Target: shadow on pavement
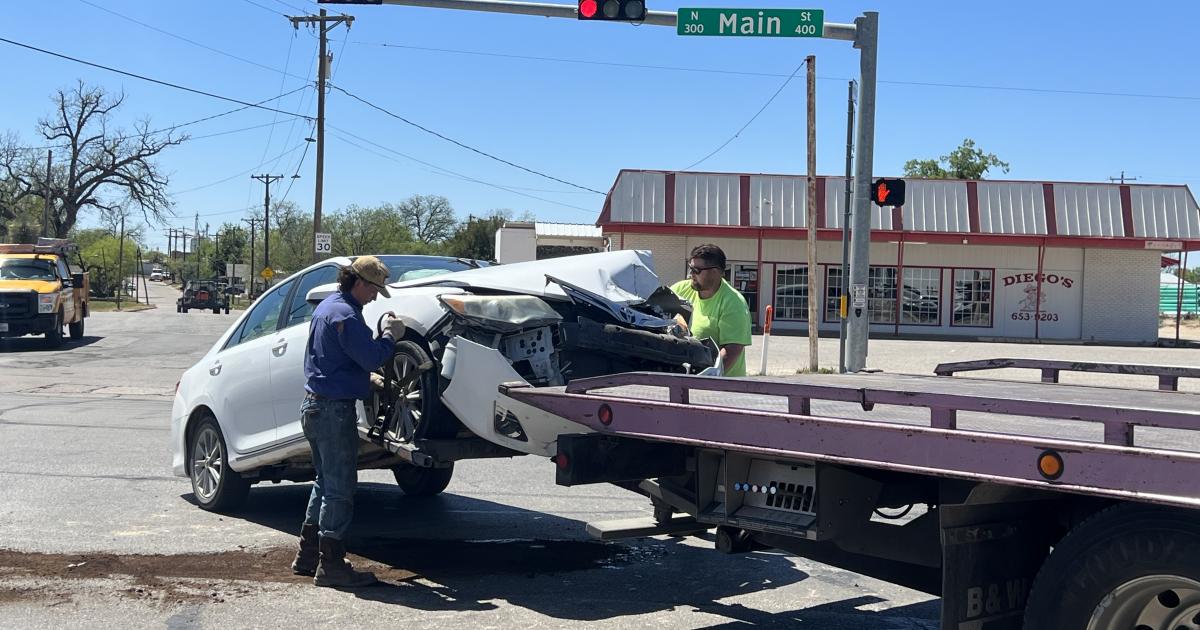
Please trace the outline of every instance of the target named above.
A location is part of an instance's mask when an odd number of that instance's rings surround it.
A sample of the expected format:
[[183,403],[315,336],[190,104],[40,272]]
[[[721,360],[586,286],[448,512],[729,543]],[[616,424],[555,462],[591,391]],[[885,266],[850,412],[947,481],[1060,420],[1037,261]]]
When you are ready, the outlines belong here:
[[84,335],[81,339],[75,340],[65,337],[62,346],[55,348],[49,348],[43,336],[12,337],[0,338],[0,352],[61,352],[88,346],[101,341],[105,337]]
[[[576,621],[603,620],[689,607],[730,618],[733,624],[762,626],[845,627],[827,624],[832,618],[862,620],[866,628],[873,620],[910,615],[937,621],[937,602],[879,613],[855,610],[859,606],[882,600],[867,597],[777,614],[721,601],[728,598],[774,590],[809,578],[784,554],[773,551],[726,556],[711,549],[711,541],[698,544],[675,538],[604,542],[587,538],[581,521],[453,494],[424,498],[409,497],[388,484],[361,483],[356,497],[356,516],[346,545],[352,556],[416,574],[425,579],[354,590],[356,598],[430,611],[483,611],[497,608],[496,599],[555,618]],[[254,488],[246,508],[232,516],[291,534],[298,532],[311,486],[307,483]],[[825,619],[825,625],[807,625],[809,619]]]

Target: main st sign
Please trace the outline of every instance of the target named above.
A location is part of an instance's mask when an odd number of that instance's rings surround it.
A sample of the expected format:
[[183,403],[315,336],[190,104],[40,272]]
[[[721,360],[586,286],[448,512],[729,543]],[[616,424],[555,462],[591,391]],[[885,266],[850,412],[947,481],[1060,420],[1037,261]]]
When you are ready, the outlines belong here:
[[679,8],[677,16],[677,34],[692,36],[747,36],[770,37],[822,37],[824,24],[822,9],[756,9],[746,8],[730,9],[708,8]]

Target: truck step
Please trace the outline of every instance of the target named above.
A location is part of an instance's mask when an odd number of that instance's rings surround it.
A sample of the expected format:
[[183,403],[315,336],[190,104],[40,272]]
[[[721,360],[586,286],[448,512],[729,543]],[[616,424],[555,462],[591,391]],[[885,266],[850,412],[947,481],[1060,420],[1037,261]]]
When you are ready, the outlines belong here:
[[675,516],[667,523],[658,523],[653,517],[645,517],[604,521],[587,523],[586,528],[587,533],[594,538],[601,540],[613,540],[664,535],[688,535],[700,533],[709,530],[710,526],[697,522],[693,517],[685,515]]

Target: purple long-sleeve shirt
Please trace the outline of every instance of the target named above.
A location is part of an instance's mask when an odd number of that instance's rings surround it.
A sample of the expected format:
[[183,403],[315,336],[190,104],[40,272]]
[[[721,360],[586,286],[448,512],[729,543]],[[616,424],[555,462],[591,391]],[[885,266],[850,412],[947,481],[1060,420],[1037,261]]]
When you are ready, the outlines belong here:
[[330,399],[366,399],[370,392],[369,373],[383,364],[394,353],[394,342],[387,337],[373,338],[371,330],[363,318],[362,307],[348,292],[339,291],[324,299],[315,309],[312,317],[304,364],[307,391]]

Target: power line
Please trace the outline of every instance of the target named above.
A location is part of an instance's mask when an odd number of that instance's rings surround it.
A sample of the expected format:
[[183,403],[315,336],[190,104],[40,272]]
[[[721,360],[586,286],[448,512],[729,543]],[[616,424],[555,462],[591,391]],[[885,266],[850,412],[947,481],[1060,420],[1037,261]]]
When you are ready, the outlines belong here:
[[452,177],[498,189],[521,196],[577,210],[593,215],[597,214],[597,211],[521,192],[513,188],[478,179],[417,158],[336,127],[329,125],[330,129],[338,139],[346,143],[384,158],[399,162],[393,156],[385,155],[347,139],[344,134],[385,151],[436,170],[430,172],[439,175]]
[[252,5],[280,16],[287,17],[285,13],[270,8],[252,0],[243,0]]
[[261,167],[272,160],[275,160],[299,150],[305,143],[303,143],[290,149],[279,155],[269,159],[253,167],[225,178],[192,188],[171,193],[171,196],[177,196],[183,194],[189,193],[217,185],[245,175]]
[[[417,46],[377,42],[351,41],[350,44],[374,46],[421,51],[535,61],[656,70],[743,76],[786,78],[787,74],[779,73],[678,66],[644,64],[526,55],[457,49]],[[879,79],[876,83],[893,85],[963,89],[1095,96],[1194,101],[1200,101],[1200,96],[1084,90],[960,83],[889,80]],[[820,76],[819,80],[845,82],[850,79],[840,77],[830,77]]]
[[[289,38],[289,43],[285,61],[284,69],[285,73],[290,66],[290,59],[295,40],[295,35]],[[261,159],[265,157],[269,150],[273,139],[274,131],[273,125],[267,139]],[[284,83],[286,80],[286,76],[281,79],[279,91],[281,99],[283,96]],[[278,119],[278,114],[273,114],[273,122]]]
[[336,85],[331,85],[331,87],[356,100],[374,109],[434,136],[468,150],[493,160],[538,176],[603,196],[604,192],[568,181],[512,162],[448,137],[438,132],[423,126],[360,97]]
[[149,24],[94,3],[90,0],[78,0],[78,1],[143,27],[203,49],[264,69],[296,78],[303,78],[296,75],[289,75],[286,70],[281,71],[276,68],[227,52]]
[[234,98],[224,96],[150,77],[92,62],[0,37],[0,42],[6,43],[63,59],[145,81],[172,88],[212,98],[255,108],[284,114],[290,116],[311,120],[311,117],[264,106]]
[[[163,133],[208,121],[251,108],[248,106],[243,106],[237,108],[198,119],[147,132],[148,135]],[[239,132],[262,127],[267,125],[256,126],[193,137],[189,139],[199,139]],[[69,144],[60,144],[58,145],[47,145],[36,147],[19,147],[14,150],[28,151],[44,150],[69,147]],[[296,89],[281,95],[258,101],[255,105],[261,104],[283,98],[309,87],[307,84]],[[141,136],[115,136],[114,140],[120,141]],[[271,125],[277,124],[272,121]]]
[[717,153],[721,151],[744,132],[766,109],[779,95],[807,62],[807,60],[799,65],[795,69],[768,100],[763,105],[737,132],[714,150],[699,160],[680,170],[688,170],[706,161]]

